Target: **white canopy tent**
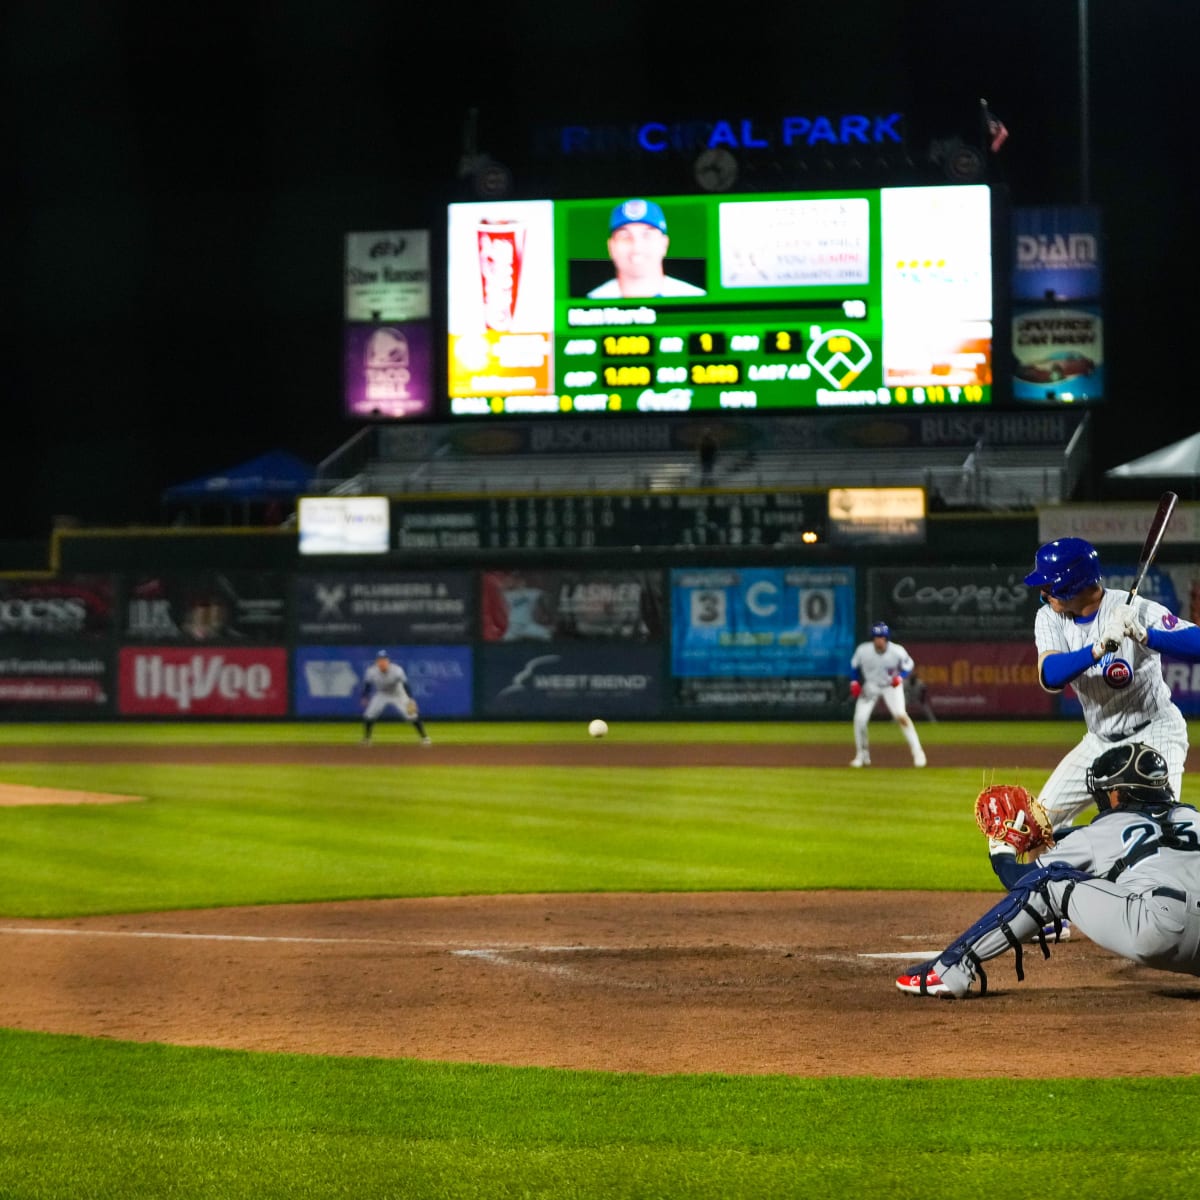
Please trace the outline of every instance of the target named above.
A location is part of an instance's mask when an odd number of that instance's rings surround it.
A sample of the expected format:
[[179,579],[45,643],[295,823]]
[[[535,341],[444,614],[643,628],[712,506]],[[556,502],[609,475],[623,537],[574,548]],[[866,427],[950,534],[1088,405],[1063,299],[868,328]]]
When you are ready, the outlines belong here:
[[1105,478],[1113,481],[1175,478],[1181,480],[1194,480],[1200,477],[1200,433],[1195,433],[1181,440],[1106,471]]
[[1170,486],[1182,496],[1194,499],[1200,497],[1200,433],[1196,433],[1150,453],[1107,470],[1104,474],[1105,481],[1120,494],[1128,495],[1135,489],[1147,495],[1153,490],[1162,486]]

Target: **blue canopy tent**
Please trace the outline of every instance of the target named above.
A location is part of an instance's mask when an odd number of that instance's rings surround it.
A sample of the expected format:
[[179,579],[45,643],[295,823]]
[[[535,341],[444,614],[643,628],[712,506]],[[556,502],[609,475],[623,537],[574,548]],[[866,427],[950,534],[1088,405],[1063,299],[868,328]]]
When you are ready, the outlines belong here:
[[178,519],[189,515],[198,522],[215,507],[223,511],[226,524],[235,523],[235,514],[240,510],[243,524],[278,524],[294,510],[296,498],[309,489],[315,476],[315,467],[286,451],[274,450],[232,467],[167,488],[162,495],[163,506]]

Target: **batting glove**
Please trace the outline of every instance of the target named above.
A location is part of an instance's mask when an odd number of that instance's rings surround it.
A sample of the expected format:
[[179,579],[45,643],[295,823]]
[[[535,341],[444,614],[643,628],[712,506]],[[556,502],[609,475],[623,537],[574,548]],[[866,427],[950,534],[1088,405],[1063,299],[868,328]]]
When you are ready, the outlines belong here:
[[849,685],[850,694],[852,698],[858,698],[862,691],[862,684],[857,680],[852,680]]
[[1148,635],[1147,629],[1140,621],[1131,606],[1127,606],[1130,610],[1130,615],[1124,620],[1124,633],[1135,641],[1141,644],[1146,644]]
[[1123,619],[1114,615],[1108,617],[1103,626],[1099,631],[1098,640],[1100,646],[1103,651],[1109,643],[1119,646],[1125,636],[1125,624]]

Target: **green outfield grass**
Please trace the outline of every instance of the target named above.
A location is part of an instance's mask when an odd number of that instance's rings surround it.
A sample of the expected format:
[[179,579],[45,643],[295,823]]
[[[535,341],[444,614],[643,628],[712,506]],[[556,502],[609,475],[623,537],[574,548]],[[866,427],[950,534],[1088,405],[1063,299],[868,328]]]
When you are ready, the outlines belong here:
[[[984,773],[977,769],[871,770],[869,791],[861,774],[842,768],[704,768],[554,767],[510,769],[431,765],[423,757],[418,765],[399,767],[96,765],[0,764],[0,781],[145,796],[145,804],[0,808],[0,914],[44,916],[370,897],[564,891],[768,890],[825,887],[985,889],[995,885],[970,808]],[[1025,772],[1031,786],[1045,773]]]
[[[104,744],[243,745],[276,744],[341,744],[357,741],[362,728],[356,721],[335,722],[221,723],[46,723],[0,724],[0,745]],[[842,721],[816,722],[610,722],[610,739],[632,743],[845,744],[853,748],[849,706]],[[923,740],[930,746],[984,743],[1069,746],[1083,735],[1082,723],[1069,721],[917,723]],[[430,721],[429,726],[438,744],[544,744],[576,741],[585,735],[586,722],[466,722]],[[879,719],[872,724],[873,745],[903,744],[892,721]],[[379,728],[381,738],[399,722],[385,720]]]
[[[946,1081],[935,1077],[953,1064],[930,1062],[928,1081],[707,1076],[657,1077],[374,1060],[249,1054],[0,1031],[0,1198],[279,1197],[891,1197],[920,1188],[941,1198],[1084,1194],[1097,1197],[1192,1197],[1200,1154],[1185,1135],[1164,1152],[1164,1123],[1200,1099],[1195,1077],[1101,1081]],[[986,767],[913,770],[541,768],[475,770],[423,761],[413,767],[291,768],[0,763],[0,781],[143,794],[146,803],[116,806],[0,809],[0,916],[26,917],[341,898],[527,891],[995,887],[969,806]],[[0,726],[0,741],[342,741],[356,733],[345,726]],[[847,740],[841,725],[667,726],[614,726],[613,736],[634,740]],[[932,758],[940,741],[1072,744],[1076,726],[1019,724],[921,726]],[[439,742],[579,738],[577,725],[439,725]],[[885,724],[876,742],[899,736]]]

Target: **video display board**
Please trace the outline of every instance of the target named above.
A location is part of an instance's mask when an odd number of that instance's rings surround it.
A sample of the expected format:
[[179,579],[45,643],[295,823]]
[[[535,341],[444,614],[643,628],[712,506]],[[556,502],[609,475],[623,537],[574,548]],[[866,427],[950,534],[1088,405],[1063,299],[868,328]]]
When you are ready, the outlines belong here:
[[448,391],[451,417],[988,405],[992,400],[993,334],[992,196],[984,184],[821,192],[478,202],[449,205],[447,253]]

